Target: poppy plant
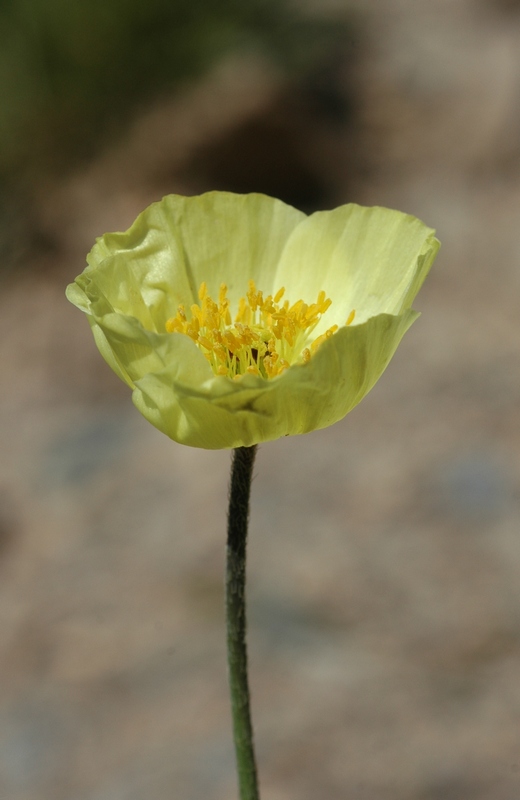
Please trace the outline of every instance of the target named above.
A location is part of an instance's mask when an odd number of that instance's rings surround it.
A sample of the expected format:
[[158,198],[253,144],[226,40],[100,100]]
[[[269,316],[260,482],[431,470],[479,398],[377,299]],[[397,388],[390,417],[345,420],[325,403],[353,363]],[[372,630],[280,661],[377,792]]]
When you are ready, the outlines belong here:
[[67,289],[67,297],[88,316],[99,351],[118,376],[132,388],[134,405],[152,424],[179,443],[210,449],[234,448],[229,501],[226,573],[226,610],[229,677],[240,800],[259,800],[247,671],[245,596],[245,561],[251,479],[257,444],[287,435],[300,434],[328,426],[343,418],[367,393],[382,374],[404,334],[418,315],[410,307],[440,247],[433,231],[413,216],[379,207],[367,208],[352,204],[308,216],[278,200],[259,194],[240,195],[224,192],[210,192],[198,197],[168,196],[144,210],[127,232],[106,234],[99,239],[89,255],[87,268]]
[[98,239],[88,258],[88,268],[66,289],[69,300],[87,314],[98,348],[110,367],[132,388],[134,405],[152,424],[179,443],[209,449],[236,448],[327,427],[344,417],[367,393],[382,374],[407,329],[418,316],[410,307],[435,257],[439,245],[433,231],[413,216],[379,207],[367,208],[352,204],[308,216],[278,200],[259,194],[240,195],[224,192],[211,192],[195,197],[168,196],[144,210],[127,232],[106,234]]

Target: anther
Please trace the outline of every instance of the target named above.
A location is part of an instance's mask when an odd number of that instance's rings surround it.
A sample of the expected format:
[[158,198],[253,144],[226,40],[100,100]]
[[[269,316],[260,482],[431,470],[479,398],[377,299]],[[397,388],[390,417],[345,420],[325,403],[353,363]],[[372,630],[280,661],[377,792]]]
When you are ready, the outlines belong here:
[[[224,283],[220,285],[217,303],[209,296],[206,281],[202,283],[198,291],[199,303],[191,306],[191,320],[187,320],[184,304],[179,305],[176,316],[167,320],[165,327],[168,333],[182,333],[189,336],[201,350],[217,375],[238,379],[245,373],[267,378],[273,378],[278,376],[293,363],[307,364],[318,347],[338,330],[338,326],[334,325],[311,342],[311,333],[331,303],[323,290],[318,293],[316,302],[308,304],[301,299],[292,305],[286,300],[280,305],[281,300],[285,293],[285,287],[280,288],[274,295],[269,294],[264,297],[263,292],[257,289],[254,281],[250,279],[245,297],[240,298],[234,324],[231,317],[227,295],[227,287]],[[352,311],[347,324],[355,317]]]

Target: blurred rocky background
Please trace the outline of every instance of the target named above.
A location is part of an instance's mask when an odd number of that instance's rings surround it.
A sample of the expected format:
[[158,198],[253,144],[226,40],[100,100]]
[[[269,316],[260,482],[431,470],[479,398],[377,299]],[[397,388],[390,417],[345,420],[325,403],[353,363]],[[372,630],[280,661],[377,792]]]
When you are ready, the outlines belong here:
[[211,189],[267,192],[310,212],[346,202],[387,205],[415,214],[437,228],[444,248],[415,305],[423,313],[375,389],[345,420],[330,429],[261,446],[254,481],[249,560],[251,682],[263,800],[514,800],[520,793],[520,3],[510,0],[300,0],[290,3],[271,0],[86,0],[5,0],[0,7],[0,368],[0,800],[229,800],[236,797],[225,660],[222,580],[229,453],[193,450],[173,443],[149,426],[133,408],[129,393],[100,359],[83,316],[64,299],[64,288],[82,269],[95,237],[108,230],[126,229],[143,206],[169,192],[192,194]]

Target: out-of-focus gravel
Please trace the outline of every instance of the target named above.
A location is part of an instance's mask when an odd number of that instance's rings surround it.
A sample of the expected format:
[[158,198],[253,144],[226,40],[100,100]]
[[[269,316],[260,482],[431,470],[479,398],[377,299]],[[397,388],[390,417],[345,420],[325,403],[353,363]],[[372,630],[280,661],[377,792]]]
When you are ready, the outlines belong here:
[[[334,428],[261,446],[254,480],[249,555],[249,601],[251,680],[263,800],[509,800],[520,795],[520,325],[518,311],[520,280],[520,10],[518,3],[373,0],[364,3],[367,39],[356,65],[356,129],[334,134],[334,164],[322,163],[334,201],[389,205],[415,214],[437,228],[444,248],[415,305],[423,313],[400,347],[383,379],[357,409]],[[229,453],[194,450],[169,442],[134,411],[129,393],[99,358],[84,318],[63,299],[64,285],[78,274],[94,234],[128,225],[141,207],[165,190],[200,190],[181,167],[191,143],[224,134],[268,106],[278,89],[276,76],[249,66],[233,71],[230,65],[136,125],[125,144],[53,191],[41,217],[61,242],[57,254],[42,256],[3,287],[0,299],[0,453],[0,799],[7,800],[228,800],[236,796],[225,665],[222,579]],[[135,181],[121,165],[148,138],[157,146],[143,157]],[[152,138],[167,119],[180,119],[171,141]],[[171,157],[171,175],[151,180],[155,152],[160,166]],[[364,169],[352,170],[352,152],[359,154]]]

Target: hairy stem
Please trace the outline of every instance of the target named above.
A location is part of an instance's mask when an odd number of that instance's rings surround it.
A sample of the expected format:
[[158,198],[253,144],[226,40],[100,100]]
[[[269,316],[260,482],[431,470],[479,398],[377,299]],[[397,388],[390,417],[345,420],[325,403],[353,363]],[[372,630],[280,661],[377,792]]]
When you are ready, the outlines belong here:
[[249,502],[253,467],[257,446],[236,448],[233,452],[229,501],[226,577],[226,608],[228,663],[234,737],[240,800],[259,800],[259,795],[251,719],[247,661],[245,592],[246,572],[246,548],[249,512]]

